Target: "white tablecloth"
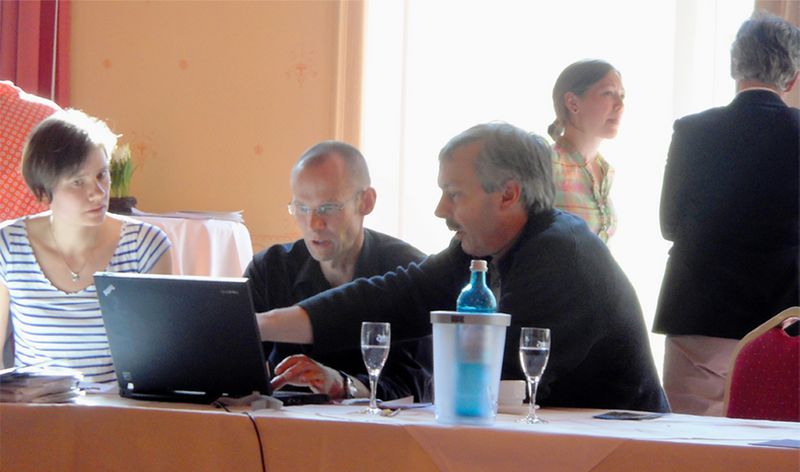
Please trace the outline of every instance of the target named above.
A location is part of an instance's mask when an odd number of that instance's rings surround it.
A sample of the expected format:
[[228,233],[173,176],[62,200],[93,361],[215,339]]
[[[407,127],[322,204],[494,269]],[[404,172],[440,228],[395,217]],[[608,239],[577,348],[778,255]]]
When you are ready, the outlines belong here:
[[233,221],[218,219],[202,219],[156,216],[146,216],[136,215],[135,218],[159,227],[165,231],[172,243],[172,274],[240,277],[251,260],[253,255],[252,244],[249,232],[244,224]]
[[800,423],[747,420],[670,414],[654,420],[630,421],[593,419],[593,415],[608,410],[568,409],[542,409],[539,414],[550,423],[534,425],[516,423],[525,413],[524,407],[514,414],[499,414],[495,425],[490,427],[440,425],[435,423],[432,410],[407,410],[393,417],[374,418],[355,412],[363,407],[324,406],[309,405],[300,407],[287,407],[280,411],[260,410],[254,413],[261,437],[270,439],[262,442],[267,470],[343,470],[354,469],[434,471],[549,471],[603,472],[632,471],[665,472],[685,471],[722,472],[742,471],[797,472],[800,468],[800,450],[758,444],[764,442],[800,438]]
[[674,414],[653,420],[637,421],[598,420],[591,417],[601,410],[543,408],[539,414],[550,422],[539,426],[515,423],[525,412],[498,415],[496,425],[487,427],[437,425],[430,409],[404,411],[393,417],[373,417],[357,413],[363,406],[310,405],[271,410],[246,411],[243,407],[231,407],[230,413],[208,406],[135,401],[109,394],[86,396],[73,405],[0,404],[0,470],[18,471],[195,470],[287,471],[310,470],[451,471],[544,471],[611,472],[624,471],[797,472],[800,468],[800,450],[759,443],[800,438],[800,423],[716,418]]

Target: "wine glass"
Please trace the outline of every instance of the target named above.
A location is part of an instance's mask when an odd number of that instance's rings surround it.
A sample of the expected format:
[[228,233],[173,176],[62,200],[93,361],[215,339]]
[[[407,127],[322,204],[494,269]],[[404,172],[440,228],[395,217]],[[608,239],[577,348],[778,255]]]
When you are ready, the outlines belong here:
[[522,327],[520,335],[520,344],[519,355],[522,368],[526,376],[528,387],[529,404],[528,415],[524,418],[517,421],[530,424],[541,423],[547,422],[537,416],[535,401],[539,382],[547,364],[550,348],[550,330],[544,328]]
[[369,374],[370,386],[370,400],[369,407],[363,412],[375,415],[380,415],[381,411],[377,406],[376,396],[377,382],[381,371],[387,359],[390,347],[391,331],[389,323],[371,322],[363,322],[361,330],[361,347],[363,360]]

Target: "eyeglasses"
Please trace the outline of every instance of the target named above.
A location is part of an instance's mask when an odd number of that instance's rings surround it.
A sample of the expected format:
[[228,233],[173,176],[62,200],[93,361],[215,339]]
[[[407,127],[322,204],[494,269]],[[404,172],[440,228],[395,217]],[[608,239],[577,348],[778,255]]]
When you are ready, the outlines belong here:
[[293,202],[288,205],[288,211],[290,215],[297,217],[304,217],[310,215],[313,211],[318,217],[329,218],[338,216],[343,210],[349,201],[357,199],[364,190],[359,190],[349,199],[342,203],[324,203],[316,208],[312,208],[301,203]]

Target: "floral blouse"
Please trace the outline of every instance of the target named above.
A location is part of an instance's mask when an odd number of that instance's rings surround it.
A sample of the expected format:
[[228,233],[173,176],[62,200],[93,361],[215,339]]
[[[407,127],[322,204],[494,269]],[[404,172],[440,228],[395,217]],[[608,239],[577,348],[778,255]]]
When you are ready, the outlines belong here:
[[615,171],[599,153],[590,165],[598,167],[602,178],[601,182],[596,182],[583,156],[578,152],[568,152],[560,142],[554,146],[553,161],[554,182],[556,190],[555,203],[556,207],[581,217],[595,233],[605,242],[614,234],[617,224],[617,218],[609,194]]

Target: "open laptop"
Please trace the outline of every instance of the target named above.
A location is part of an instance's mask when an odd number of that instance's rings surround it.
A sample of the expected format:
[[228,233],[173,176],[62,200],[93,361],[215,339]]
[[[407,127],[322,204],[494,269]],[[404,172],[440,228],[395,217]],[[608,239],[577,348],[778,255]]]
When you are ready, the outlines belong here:
[[241,397],[255,392],[276,397],[286,404],[323,403],[329,401],[325,394],[272,391],[269,381],[270,373],[265,362],[248,279],[209,277],[98,272],[93,275],[121,395],[135,399],[211,403],[222,396]]

